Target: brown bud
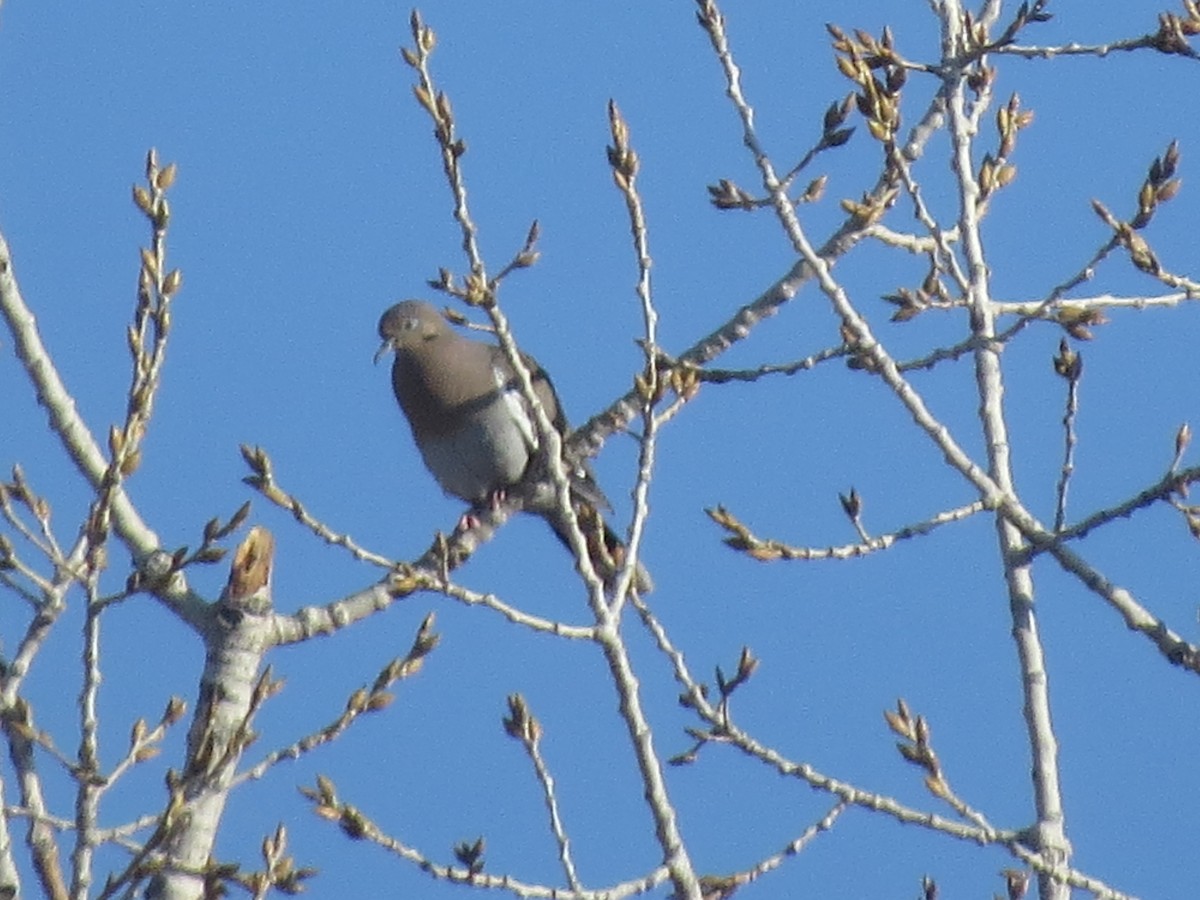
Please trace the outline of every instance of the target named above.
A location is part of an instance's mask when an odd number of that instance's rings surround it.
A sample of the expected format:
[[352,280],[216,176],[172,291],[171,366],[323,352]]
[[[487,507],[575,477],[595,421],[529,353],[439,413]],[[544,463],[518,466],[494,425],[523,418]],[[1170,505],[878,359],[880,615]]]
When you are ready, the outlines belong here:
[[169,297],[175,294],[181,286],[182,276],[180,269],[173,269],[164,278],[161,290],[162,294]]
[[186,702],[181,698],[177,696],[172,696],[163,715],[163,722],[169,725],[174,724],[180,720],[185,713],[187,708]]
[[857,521],[861,515],[862,507],[862,501],[855,488],[852,487],[848,495],[838,494],[844,513],[853,521]]
[[149,192],[141,185],[134,185],[132,191],[132,196],[135,203],[142,212],[148,216],[151,214],[152,206],[152,201]]
[[1181,458],[1190,444],[1192,435],[1190,424],[1185,422],[1180,426],[1175,439],[1175,454],[1177,460]]
[[167,166],[156,173],[154,179],[154,185],[157,190],[162,191],[168,190],[174,183],[176,179],[178,168],[176,163],[172,163]]

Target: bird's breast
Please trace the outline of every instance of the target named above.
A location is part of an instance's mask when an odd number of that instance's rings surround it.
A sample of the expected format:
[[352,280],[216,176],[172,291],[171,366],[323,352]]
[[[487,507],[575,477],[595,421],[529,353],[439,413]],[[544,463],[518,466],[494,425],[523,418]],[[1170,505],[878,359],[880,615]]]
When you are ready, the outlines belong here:
[[417,436],[417,444],[427,467],[445,491],[469,502],[484,500],[496,491],[519,482],[527,469],[534,450],[528,438],[529,424],[514,416],[511,407],[500,397],[494,397],[490,403],[459,419],[457,427]]

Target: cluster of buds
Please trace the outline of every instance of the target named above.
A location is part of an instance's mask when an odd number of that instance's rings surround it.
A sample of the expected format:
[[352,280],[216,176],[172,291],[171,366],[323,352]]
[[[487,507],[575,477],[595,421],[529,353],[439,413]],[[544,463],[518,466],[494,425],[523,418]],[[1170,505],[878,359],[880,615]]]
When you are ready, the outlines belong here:
[[1058,352],[1053,360],[1053,367],[1056,374],[1072,382],[1078,381],[1082,373],[1083,363],[1081,354],[1071,348],[1066,339],[1061,338]]
[[1093,209],[1102,220],[1114,230],[1117,242],[1127,250],[1135,267],[1148,274],[1159,276],[1162,272],[1161,265],[1145,239],[1137,232],[1150,223],[1160,203],[1165,203],[1176,196],[1181,186],[1180,180],[1174,177],[1177,169],[1180,156],[1177,142],[1173,141],[1162,156],[1155,158],[1138,193],[1138,212],[1130,222],[1120,221],[1098,200],[1092,200]]
[[1015,149],[1017,133],[1032,123],[1035,114],[1030,110],[1020,110],[1020,97],[1014,93],[1007,104],[997,111],[996,122],[1000,140],[996,156],[986,153],[982,161],[977,181],[979,190],[978,202],[981,213],[993,193],[1011,183],[1016,177],[1016,166],[1007,161]]
[[1159,30],[1152,36],[1151,43],[1153,47],[1163,53],[1193,56],[1194,52],[1188,42],[1188,38],[1200,34],[1200,5],[1192,0],[1183,0],[1185,15],[1181,16],[1173,13],[1165,12],[1159,15]]
[[860,89],[855,95],[856,106],[866,120],[868,129],[876,139],[889,145],[893,143],[900,124],[900,93],[908,75],[901,59],[895,51],[891,31],[886,26],[879,40],[862,30],[856,30],[853,39],[835,25],[826,25],[833,39],[838,69]]
[[127,330],[127,341],[134,368],[126,421],[120,429],[114,428],[108,439],[115,470],[123,476],[131,475],[140,462],[139,448],[152,407],[171,319],[171,302],[182,286],[182,275],[179,269],[166,269],[165,235],[170,219],[170,208],[166,193],[176,180],[178,170],[175,163],[160,167],[156,150],[150,149],[146,161],[146,184],[133,186],[132,195],[135,204],[152,226],[151,247],[141,249],[136,309],[133,322]]
[[939,276],[939,271],[935,265],[931,265],[930,269],[922,283],[915,291],[909,288],[901,287],[891,294],[883,295],[882,299],[896,307],[896,311],[891,316],[890,320],[897,323],[910,321],[923,311],[937,304],[949,305],[953,301]]
[[896,711],[886,710],[884,714],[890,729],[903,739],[897,745],[897,749],[905,760],[923,769],[926,773],[925,783],[927,788],[938,797],[946,798],[950,796],[949,786],[944,777],[939,760],[931,745],[931,733],[927,721],[920,715],[914,716],[903,699],[898,699]]
[[436,45],[436,36],[432,28],[424,24],[418,11],[413,10],[410,23],[416,49],[402,48],[400,53],[407,64],[422,73],[422,83],[415,85],[413,91],[419,103],[430,114],[435,126],[435,136],[446,153],[456,159],[466,152],[465,142],[454,135],[454,119],[449,99],[444,92],[434,91],[428,80],[426,70],[428,59]]

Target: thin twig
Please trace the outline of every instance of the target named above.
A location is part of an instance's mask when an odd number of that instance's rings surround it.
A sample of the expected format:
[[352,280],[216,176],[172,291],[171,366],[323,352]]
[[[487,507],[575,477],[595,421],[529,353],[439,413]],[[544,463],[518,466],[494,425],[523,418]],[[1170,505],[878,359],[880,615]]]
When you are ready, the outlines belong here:
[[636,182],[639,160],[630,143],[629,129],[614,101],[610,100],[608,110],[613,145],[608,150],[614,181],[624,200],[638,269],[637,294],[641,304],[644,323],[642,346],[645,357],[645,369],[638,386],[642,394],[642,432],[639,444],[639,461],[637,479],[633,490],[634,512],[629,532],[626,557],[617,581],[613,610],[614,618],[619,618],[621,607],[630,589],[636,586],[642,539],[649,510],[648,495],[654,467],[659,421],[654,412],[655,403],[664,391],[664,374],[659,367],[660,359],[657,341],[658,313],[654,306],[651,285],[652,259],[649,250],[645,213]]
[[521,744],[534,768],[535,775],[542,789],[544,802],[547,808],[551,832],[554,837],[567,883],[571,890],[577,892],[582,889],[572,856],[569,838],[562,820],[553,778],[541,752],[542,725],[533,714],[523,696],[518,693],[508,697],[509,715],[504,717],[503,723],[506,733]]
[[708,511],[710,517],[729,533],[726,544],[759,560],[766,561],[781,559],[792,560],[811,560],[856,558],[887,549],[904,540],[927,535],[942,525],[960,521],[985,509],[983,500],[941,512],[922,522],[909,525],[890,533],[868,538],[860,543],[822,548],[796,547],[776,540],[758,537],[722,506]]
[[1065,524],[1068,488],[1074,469],[1074,459],[1077,442],[1075,423],[1078,413],[1078,391],[1082,367],[1080,355],[1072,353],[1073,357],[1081,362],[1070,366],[1065,375],[1068,382],[1067,400],[1062,422],[1064,430],[1064,458],[1056,493],[1056,509],[1054,531],[1060,534]]

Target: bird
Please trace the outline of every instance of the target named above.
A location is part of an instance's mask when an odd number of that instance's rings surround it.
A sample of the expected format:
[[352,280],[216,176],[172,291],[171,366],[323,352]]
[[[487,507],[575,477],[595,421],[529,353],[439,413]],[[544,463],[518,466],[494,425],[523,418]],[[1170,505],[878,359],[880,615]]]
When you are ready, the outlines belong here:
[[[392,385],[396,399],[410,427],[414,442],[428,470],[446,493],[481,508],[503,496],[508,489],[549,479],[533,410],[521,390],[514,369],[499,345],[469,338],[453,328],[432,304],[419,300],[404,300],[388,308],[379,319],[378,332],[382,342],[374,360],[393,352]],[[582,462],[567,465],[572,506],[583,528],[590,557],[608,588],[612,588],[618,567],[624,560],[625,544],[599,514],[612,508],[588,466]],[[555,430],[565,438],[569,431],[558,396],[547,373],[531,356],[520,354],[532,378],[533,391]],[[556,500],[525,509],[544,518],[562,543],[570,548],[569,525]],[[639,562],[632,585],[642,594],[652,590],[653,582]]]

